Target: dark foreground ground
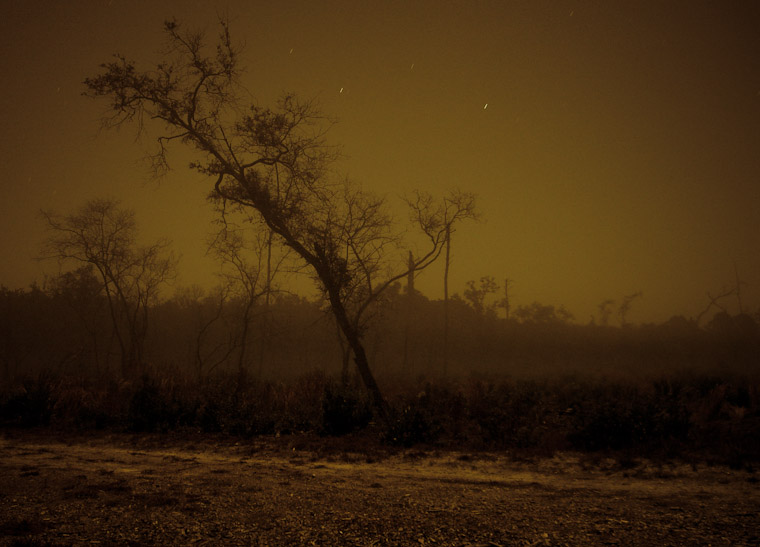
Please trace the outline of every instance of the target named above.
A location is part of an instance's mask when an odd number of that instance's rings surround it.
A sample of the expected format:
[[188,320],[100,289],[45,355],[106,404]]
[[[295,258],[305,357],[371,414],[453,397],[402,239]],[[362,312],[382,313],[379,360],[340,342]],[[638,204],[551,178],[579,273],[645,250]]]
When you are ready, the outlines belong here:
[[625,469],[611,460],[566,455],[520,463],[497,454],[439,453],[414,450],[369,456],[345,449],[326,451],[295,438],[239,443],[154,436],[106,435],[94,437],[8,432],[0,434],[0,545],[586,545],[760,545],[760,490],[755,472],[700,465],[633,463]]

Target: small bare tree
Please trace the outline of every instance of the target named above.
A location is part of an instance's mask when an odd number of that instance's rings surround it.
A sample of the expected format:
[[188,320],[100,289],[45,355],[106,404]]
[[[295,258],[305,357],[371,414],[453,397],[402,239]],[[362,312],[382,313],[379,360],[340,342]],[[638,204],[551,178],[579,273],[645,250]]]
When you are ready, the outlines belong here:
[[702,319],[713,307],[718,308],[721,312],[728,313],[727,308],[720,301],[735,294],[738,290],[738,283],[736,286],[728,287],[724,286],[718,294],[714,296],[710,291],[706,293],[709,303],[697,316],[694,323],[699,326]]
[[47,210],[42,212],[50,234],[44,244],[43,257],[91,265],[96,269],[105,293],[112,324],[113,334],[118,343],[121,359],[122,375],[130,378],[143,371],[144,363],[144,343],[148,327],[148,312],[158,295],[160,287],[175,277],[176,261],[169,249],[170,243],[166,240],[160,240],[146,247],[137,247],[137,229],[133,211],[120,207],[117,201],[105,199],[96,199],[87,202],[74,213],[64,216]]
[[[186,288],[180,288],[174,293],[173,300],[182,312],[192,319],[192,330],[187,339],[188,361],[193,362],[198,379],[202,381],[230,358],[236,347],[235,337],[232,328],[224,314],[228,306],[230,287],[223,285],[215,286],[208,294],[196,284]],[[221,329],[226,333],[226,337],[215,336],[216,332]]]
[[[265,305],[262,313],[267,314],[269,310],[270,298],[273,291],[273,280],[288,257],[287,248],[277,254],[273,260],[271,231],[251,223],[249,218],[245,226],[230,222],[226,213],[223,209],[219,223],[220,229],[210,240],[209,251],[222,265],[221,276],[225,285],[242,306],[237,322],[239,331],[236,338],[238,385],[242,386],[248,374],[250,358],[249,346],[254,309],[263,297]],[[259,356],[259,374],[264,360],[263,348],[268,332],[262,332]],[[265,328],[268,327],[268,317],[264,316]]]
[[627,325],[627,316],[630,311],[632,304],[637,298],[641,298],[644,294],[640,291],[624,296],[620,305],[618,309],[618,315],[620,319],[621,328]]
[[510,293],[510,289],[512,285],[512,280],[505,278],[504,283],[504,297],[497,302],[496,305],[499,308],[503,308],[505,312],[505,318],[508,322],[510,318],[511,306]]
[[479,316],[483,316],[492,308],[484,303],[486,299],[490,294],[496,294],[498,291],[498,286],[493,276],[484,276],[480,278],[479,286],[476,286],[475,281],[471,280],[467,282],[467,288],[464,292],[464,298],[468,301]]
[[444,323],[442,352],[443,356],[443,374],[447,375],[448,362],[449,314],[449,293],[448,284],[451,261],[451,238],[456,229],[456,224],[461,221],[469,219],[476,220],[480,217],[475,206],[475,195],[455,189],[444,196],[442,204],[437,206],[434,199],[431,195],[417,191],[412,199],[408,197],[407,201],[413,211],[421,210],[434,211],[437,216],[437,222],[443,226],[444,230],[445,249],[444,256],[444,276],[443,280],[444,296]]
[[[154,164],[160,169],[167,168],[167,144],[173,142],[181,143],[197,153],[192,167],[214,180],[210,198],[254,212],[280,243],[291,249],[310,270],[354,355],[355,364],[382,418],[387,418],[387,407],[370,368],[363,343],[362,317],[388,286],[407,275],[402,253],[397,253],[399,237],[385,208],[384,200],[368,193],[348,181],[335,181],[330,170],[337,152],[325,142],[325,120],[312,102],[301,102],[288,94],[272,109],[246,103],[249,95],[238,83],[238,53],[231,40],[228,24],[223,21],[216,48],[206,49],[202,33],[184,32],[176,21],[164,23],[170,51],[154,68],[142,70],[122,56],[102,66],[101,74],[85,80],[88,95],[111,100],[106,124],[112,126],[135,121],[142,130],[144,120],[151,119],[160,127]],[[430,207],[418,207],[414,216],[429,245],[410,268],[416,271],[426,267],[438,257],[446,238],[446,225]]]
[[598,304],[597,308],[599,311],[599,317],[600,325],[606,327],[609,325],[609,319],[613,311],[613,307],[615,303],[615,301],[611,299],[606,299],[599,304]]

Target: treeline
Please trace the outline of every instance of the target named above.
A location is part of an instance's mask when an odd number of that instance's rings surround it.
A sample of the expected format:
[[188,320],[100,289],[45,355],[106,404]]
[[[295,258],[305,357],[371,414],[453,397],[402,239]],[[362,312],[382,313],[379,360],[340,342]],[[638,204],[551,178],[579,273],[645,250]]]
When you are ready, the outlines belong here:
[[[420,443],[463,449],[506,449],[515,453],[550,454],[558,450],[618,452],[623,461],[640,456],[709,459],[742,468],[760,460],[760,389],[757,376],[760,339],[756,318],[745,314],[732,316],[722,310],[702,327],[679,316],[659,325],[598,326],[574,324],[566,310],[538,303],[514,310],[509,321],[479,300],[455,295],[446,304],[395,284],[380,301],[367,328],[367,346],[391,412],[388,423],[378,422],[367,394],[356,377],[334,321],[319,302],[285,294],[273,294],[247,307],[245,299],[222,290],[182,289],[148,307],[140,376],[123,377],[122,358],[104,290],[91,268],[85,267],[23,291],[0,288],[0,361],[3,377],[0,392],[0,426],[151,431],[196,431],[239,436],[300,434],[343,435],[354,432],[385,444],[409,446]],[[449,321],[448,337],[444,344],[444,305]]]
[[[383,295],[366,327],[367,353],[379,378],[489,375],[518,377],[578,373],[618,378],[642,376],[684,369],[746,374],[757,372],[760,359],[760,334],[756,317],[746,314],[731,315],[721,310],[702,326],[679,316],[661,324],[610,326],[575,324],[565,309],[537,303],[514,310],[509,319],[475,298],[453,296],[446,304],[396,284]],[[253,301],[219,289],[208,291],[192,288],[176,290],[174,295],[147,307],[144,331],[138,341],[143,362],[135,377],[152,372],[168,373],[200,380],[221,373],[252,379],[283,380],[316,370],[331,375],[353,373],[349,352],[332,317],[320,302],[289,294],[275,294]],[[84,267],[25,290],[0,289],[0,369],[5,380],[46,371],[55,373],[118,378],[123,376],[122,355],[106,295],[92,267]],[[444,340],[444,317],[448,317],[447,335]]]

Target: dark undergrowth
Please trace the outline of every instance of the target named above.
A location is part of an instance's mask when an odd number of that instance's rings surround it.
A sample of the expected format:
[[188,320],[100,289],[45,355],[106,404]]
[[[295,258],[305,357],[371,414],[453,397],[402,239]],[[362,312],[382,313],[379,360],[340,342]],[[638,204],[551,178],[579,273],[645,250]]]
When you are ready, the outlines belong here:
[[373,431],[378,445],[414,446],[425,445],[441,449],[480,451],[505,451],[518,456],[549,456],[559,451],[574,451],[591,454],[616,454],[622,462],[641,457],[667,459],[699,460],[749,469],[760,460],[760,381],[740,376],[703,373],[682,373],[637,380],[608,380],[582,376],[540,379],[472,379],[402,382],[386,381],[384,387],[391,409],[390,425],[375,424],[368,399],[357,382],[346,387],[322,373],[311,373],[288,383],[241,381],[235,376],[219,376],[201,381],[156,374],[130,382],[45,374],[12,382],[0,391],[0,424],[5,428],[50,427],[60,431],[107,431],[213,433],[237,438],[308,433],[328,438]]

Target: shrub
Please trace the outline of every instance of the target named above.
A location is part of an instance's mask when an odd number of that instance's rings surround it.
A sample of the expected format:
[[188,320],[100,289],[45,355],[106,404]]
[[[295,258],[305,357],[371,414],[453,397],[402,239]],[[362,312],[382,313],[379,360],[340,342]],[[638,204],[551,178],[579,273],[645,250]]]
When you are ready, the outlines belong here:
[[469,417],[479,432],[482,442],[487,446],[521,448],[531,448],[540,445],[546,430],[546,419],[551,409],[552,397],[547,385],[532,381],[521,381],[516,383],[504,382],[497,385],[477,383],[472,386],[468,398]]
[[41,374],[34,380],[25,380],[22,384],[21,390],[10,395],[0,409],[0,415],[6,423],[23,427],[31,427],[49,425],[55,403],[55,397],[53,391],[53,379],[45,374]]
[[[79,379],[72,378],[65,382],[59,383],[56,401],[53,411],[57,425],[70,426],[83,430],[96,429],[101,429],[116,422],[119,417],[114,408],[107,408],[105,402],[108,397],[108,392],[101,387]],[[119,395],[114,393],[114,399]]]
[[365,395],[355,388],[344,386],[339,386],[333,383],[325,383],[321,404],[322,411],[321,432],[326,435],[339,436],[367,427],[372,418],[372,412]]
[[186,425],[193,420],[195,412],[184,409],[190,402],[180,400],[177,393],[168,382],[159,383],[154,379],[146,375],[141,380],[140,384],[131,397],[128,413],[128,426],[132,431],[143,432],[166,431],[179,425]]
[[424,398],[418,397],[410,401],[403,402],[399,408],[392,408],[390,422],[384,431],[382,437],[383,441],[389,444],[407,447],[422,443],[432,443],[439,438],[441,431],[439,422],[424,405]]
[[642,429],[646,426],[641,422],[641,418],[635,410],[623,405],[604,403],[595,409],[586,416],[580,428],[569,435],[569,439],[573,448],[586,451],[618,450],[632,446],[643,436]]

